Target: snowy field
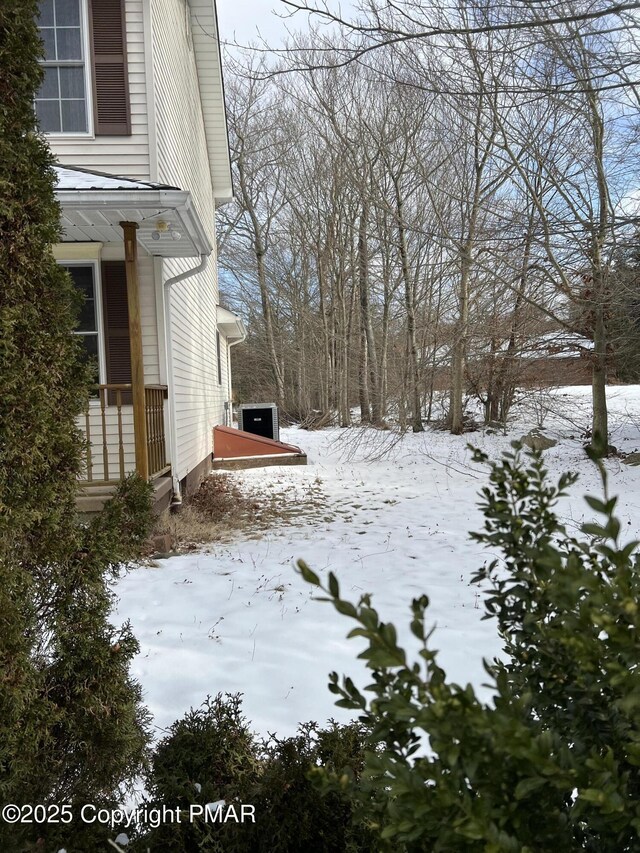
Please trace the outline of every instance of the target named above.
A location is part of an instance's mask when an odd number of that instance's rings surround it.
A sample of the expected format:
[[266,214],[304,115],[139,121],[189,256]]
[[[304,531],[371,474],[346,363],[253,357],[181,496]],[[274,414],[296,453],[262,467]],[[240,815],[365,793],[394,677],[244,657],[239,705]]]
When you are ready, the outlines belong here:
[[[220,691],[244,693],[244,710],[256,732],[292,735],[300,721],[346,719],[346,712],[336,708],[326,685],[329,671],[351,675],[362,688],[367,681],[363,665],[357,660],[359,641],[344,639],[354,623],[313,598],[314,592],[294,571],[295,560],[302,558],[323,577],[330,569],[338,576],[344,596],[352,600],[369,591],[384,621],[393,621],[409,646],[409,602],[425,592],[432,602],[426,620],[437,628],[431,640],[450,679],[479,688],[486,680],[481,661],[500,653],[493,621],[482,621],[481,596],[468,579],[491,555],[469,539],[468,531],[482,527],[476,494],[486,481],[486,470],[471,463],[468,441],[495,457],[542,419],[545,433],[559,441],[545,456],[551,475],[578,470],[581,478],[560,510],[571,527],[592,517],[581,495],[599,492],[598,476],[584,454],[581,435],[589,422],[589,388],[562,388],[519,405],[507,435],[478,431],[457,438],[441,431],[407,435],[399,442],[389,433],[367,430],[282,431],[282,440],[300,445],[310,457],[308,466],[257,469],[233,474],[244,489],[287,494],[290,502],[314,496],[315,513],[258,535],[238,534],[230,544],[205,546],[201,551],[158,561],[155,567],[135,567],[118,582],[116,622],[129,619],[142,647],[133,667],[155,719],[157,735],[192,706]],[[609,388],[611,442],[620,452],[640,451],[640,386]],[[608,460],[611,492],[620,496],[618,512],[629,538],[640,537],[640,468]]]

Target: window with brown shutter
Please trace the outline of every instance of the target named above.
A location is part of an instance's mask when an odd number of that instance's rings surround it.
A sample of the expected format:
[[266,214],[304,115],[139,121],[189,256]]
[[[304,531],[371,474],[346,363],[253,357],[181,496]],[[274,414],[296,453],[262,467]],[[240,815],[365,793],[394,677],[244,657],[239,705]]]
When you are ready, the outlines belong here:
[[124,0],[89,0],[89,13],[91,28],[95,130],[96,135],[131,135],[131,129],[126,50],[126,37]]
[[[120,384],[131,384],[131,361],[126,274],[124,261],[104,261],[102,265],[102,287],[107,383]],[[131,393],[125,392],[122,398],[123,403],[131,403]],[[114,400],[109,400],[110,405],[115,403],[115,394],[113,394]]]
[[88,109],[88,86],[90,78],[87,59],[85,0],[39,0],[38,25],[44,48],[44,57],[41,61],[44,73],[41,85],[36,95],[35,103],[40,129],[46,134],[86,134],[90,131]]

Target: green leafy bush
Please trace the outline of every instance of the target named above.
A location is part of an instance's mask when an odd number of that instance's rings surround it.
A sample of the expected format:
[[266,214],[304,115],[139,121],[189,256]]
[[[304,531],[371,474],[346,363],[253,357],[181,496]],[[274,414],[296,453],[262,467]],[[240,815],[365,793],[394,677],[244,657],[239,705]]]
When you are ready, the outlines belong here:
[[356,853],[377,850],[374,835],[354,819],[352,805],[340,790],[322,792],[311,781],[314,769],[322,767],[342,778],[358,778],[364,766],[364,732],[360,725],[340,725],[331,720],[327,728],[321,729],[314,723],[302,724],[294,737],[283,739],[272,736],[263,746],[261,784],[256,799],[257,824],[253,827],[251,847],[247,848],[262,853],[297,853],[302,850],[312,853]]
[[[354,781],[323,768],[314,771],[322,788],[349,792],[359,815],[378,833],[379,850],[407,851],[593,851],[615,853],[640,849],[640,670],[638,666],[640,562],[635,543],[621,544],[615,498],[608,498],[603,466],[604,499],[585,499],[602,522],[583,526],[584,539],[570,535],[554,513],[555,504],[576,477],[567,474],[551,486],[539,454],[522,454],[517,446],[490,467],[490,485],[483,490],[484,530],[473,538],[503,554],[475,577],[487,585],[486,618],[495,618],[506,656],[485,666],[496,690],[491,704],[480,703],[472,688],[449,683],[432,650],[425,625],[426,595],[412,601],[411,631],[422,647],[415,662],[398,643],[395,626],[382,622],[366,594],[356,605],[341,598],[337,579],[330,573],[326,588],[304,562],[298,565],[306,580],[324,590],[336,609],[357,622],[350,635],[365,638],[363,655],[373,680],[363,695],[350,680],[332,674],[330,688],[339,698],[337,704],[360,712],[360,720],[371,730],[363,774]],[[487,456],[476,451],[476,461],[487,463]]]
[[194,785],[198,784],[203,802],[213,802],[222,799],[232,800],[252,794],[260,771],[257,755],[257,743],[241,711],[241,698],[239,694],[225,697],[219,694],[214,698],[208,697],[200,709],[191,709],[183,718],[172,725],[167,736],[160,741],[154,753],[149,789],[158,801],[186,808],[201,798],[194,799],[196,790]]
[[[174,724],[156,749],[148,781],[151,797],[147,808],[161,808],[163,804],[181,808],[181,822],[166,822],[137,838],[134,849],[144,851],[148,848],[183,853],[202,851],[212,853],[297,853],[302,850],[312,853],[357,853],[377,850],[373,837],[367,830],[353,823],[351,802],[342,792],[329,792],[325,797],[309,779],[310,769],[323,765],[337,773],[356,778],[364,764],[362,728],[357,725],[340,726],[333,721],[323,730],[313,723],[301,725],[295,737],[279,739],[273,735],[261,743],[252,735],[242,714],[240,695],[218,695]],[[198,817],[192,822],[188,821],[189,805],[215,803],[220,800],[237,805],[242,803],[255,806],[255,821],[212,823]]]

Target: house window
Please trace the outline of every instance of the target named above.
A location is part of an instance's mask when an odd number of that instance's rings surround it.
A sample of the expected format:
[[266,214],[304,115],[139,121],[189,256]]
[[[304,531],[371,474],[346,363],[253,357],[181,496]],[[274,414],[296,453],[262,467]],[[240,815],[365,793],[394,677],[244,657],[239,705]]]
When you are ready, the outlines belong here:
[[[41,130],[48,134],[91,134],[94,129],[97,136],[131,135],[131,122],[126,47],[126,21],[124,0],[101,0],[87,6],[88,0],[40,0],[40,12],[38,23],[43,41],[45,57],[42,62],[45,72],[44,80],[35,100],[35,104]],[[91,8],[91,27],[88,15]]]
[[40,0],[39,30],[44,44],[44,79],[36,98],[36,110],[41,130],[46,133],[56,133],[73,134],[90,132],[88,86],[88,52],[86,0]]
[[90,263],[60,263],[68,271],[76,287],[84,295],[84,301],[81,307],[75,334],[81,337],[87,360],[93,366],[95,384],[99,384],[103,373],[103,346],[100,333],[101,323],[101,316],[97,265]]
[[217,360],[217,372],[218,384],[222,386],[222,375],[221,352],[221,344],[220,335],[219,331],[216,331],[216,338]]

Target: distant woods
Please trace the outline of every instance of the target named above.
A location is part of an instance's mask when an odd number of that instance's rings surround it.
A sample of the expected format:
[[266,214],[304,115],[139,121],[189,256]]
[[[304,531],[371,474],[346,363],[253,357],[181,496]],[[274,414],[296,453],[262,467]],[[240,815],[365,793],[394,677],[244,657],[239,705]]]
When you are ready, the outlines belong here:
[[[557,23],[541,23],[535,4],[455,1],[446,12],[407,0],[376,14],[372,2],[359,28],[321,26],[295,39],[276,57],[249,51],[226,58],[226,93],[236,201],[219,210],[219,250],[224,298],[248,320],[248,340],[234,351],[234,382],[240,400],[275,401],[295,419],[333,411],[338,424],[348,426],[359,408],[361,422],[381,425],[388,419],[419,432],[425,421],[442,420],[455,434],[464,431],[468,398],[482,402],[486,421],[506,421],[517,387],[590,380],[593,387],[593,434],[607,435],[605,384],[613,378],[638,378],[637,324],[640,317],[637,236],[639,145],[638,23],[623,12],[581,19],[582,3],[572,0],[552,5]],[[457,32],[432,38],[416,35],[435,26]]]

